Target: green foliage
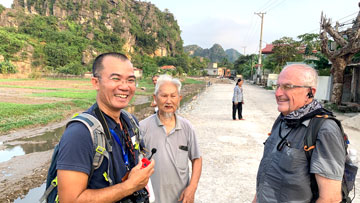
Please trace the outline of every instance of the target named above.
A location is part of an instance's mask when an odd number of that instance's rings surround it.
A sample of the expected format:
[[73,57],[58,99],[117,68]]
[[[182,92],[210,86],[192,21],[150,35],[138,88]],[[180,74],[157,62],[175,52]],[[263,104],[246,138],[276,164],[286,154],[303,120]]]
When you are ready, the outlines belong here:
[[158,67],[154,59],[146,55],[144,55],[142,59],[142,65],[143,75],[146,77],[153,75],[153,73],[156,73],[158,69]]
[[275,40],[272,44],[274,45],[273,52],[274,50],[273,57],[273,58],[278,65],[279,66],[283,66],[288,62],[294,62],[301,61],[303,60],[297,48],[299,47],[300,43],[294,40],[290,37],[282,37],[281,39],[277,40]]
[[26,42],[28,39],[29,38],[24,35],[18,33],[9,31],[3,28],[0,28],[0,55],[4,56],[5,59],[11,59],[15,57],[13,55],[18,52],[25,46]]
[[67,74],[78,75],[83,75],[86,71],[86,67],[83,66],[80,62],[76,61],[73,61],[69,63],[62,67],[60,67],[58,71],[61,73]]
[[0,73],[3,74],[16,73],[17,71],[16,67],[8,61],[2,61],[4,62],[0,62]]
[[0,15],[6,8],[2,5],[0,4]]
[[234,63],[234,68],[238,74],[244,75],[242,76],[249,79],[252,73],[253,75],[255,70],[254,66],[255,62],[257,59],[257,55],[253,55],[241,55]]

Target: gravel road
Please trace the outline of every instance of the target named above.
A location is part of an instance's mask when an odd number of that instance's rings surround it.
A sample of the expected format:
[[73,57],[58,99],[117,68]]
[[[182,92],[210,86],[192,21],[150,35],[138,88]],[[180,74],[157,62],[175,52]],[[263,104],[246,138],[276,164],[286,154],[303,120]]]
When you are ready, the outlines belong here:
[[[274,121],[279,114],[273,91],[249,84],[244,83],[244,95],[243,116],[245,120],[237,121],[233,121],[231,116],[232,106],[231,100],[235,83],[231,84],[215,84],[209,87],[194,101],[178,112],[188,119],[194,125],[198,138],[203,158],[203,167],[202,174],[196,194],[196,203],[207,203],[212,202],[216,203],[239,202],[251,202],[255,194],[257,169],[263,152],[263,143],[268,136]],[[349,136],[353,146],[349,146],[355,148],[360,152],[360,146],[359,129],[352,127],[344,126],[345,131]],[[354,201],[358,203],[360,191],[359,186],[356,190],[357,195]],[[340,115],[340,119],[349,119],[349,116],[344,115]],[[356,179],[359,184],[360,175]]]

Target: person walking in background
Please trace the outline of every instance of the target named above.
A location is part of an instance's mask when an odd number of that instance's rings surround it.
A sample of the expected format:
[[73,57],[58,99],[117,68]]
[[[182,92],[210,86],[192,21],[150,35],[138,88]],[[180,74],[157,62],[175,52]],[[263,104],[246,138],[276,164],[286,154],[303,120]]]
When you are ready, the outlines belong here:
[[[178,203],[179,201],[185,203],[193,203],[196,191],[200,177],[202,168],[202,160],[194,129],[188,120],[176,114],[182,96],[180,95],[181,83],[179,80],[168,75],[161,75],[158,79],[155,90],[154,96],[159,108],[158,112],[141,121],[140,122],[140,132],[146,148],[150,150],[156,147],[157,153],[152,157],[156,162],[155,171],[151,178],[152,185],[154,189],[156,203]],[[192,166],[192,174],[190,179],[189,175],[189,160],[191,160]]]
[[[235,86],[232,101],[233,105],[232,112],[232,116],[233,120],[244,120],[242,116],[242,104],[244,104],[243,95],[243,91],[242,87],[243,81],[239,77]],[[236,111],[238,111],[238,119],[236,119]]]
[[[150,105],[152,107],[154,107],[154,112],[155,114],[158,110],[157,104],[155,100],[154,98]],[[158,75],[154,75],[152,78],[152,81],[154,85],[154,88],[156,86],[157,82],[159,76]]]

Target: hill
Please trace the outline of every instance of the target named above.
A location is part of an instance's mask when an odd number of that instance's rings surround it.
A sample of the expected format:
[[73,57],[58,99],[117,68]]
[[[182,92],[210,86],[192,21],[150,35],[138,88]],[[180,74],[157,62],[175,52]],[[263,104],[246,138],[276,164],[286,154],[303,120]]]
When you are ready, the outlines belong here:
[[215,44],[209,49],[204,49],[197,45],[189,45],[184,47],[184,50],[187,54],[188,52],[190,56],[196,56],[203,57],[207,58],[211,60],[211,62],[220,62],[224,59],[222,58],[227,58],[231,63],[235,62],[237,58],[241,55],[237,50],[233,49],[227,49],[225,52],[221,45],[217,44]]
[[15,0],[11,10],[0,5],[0,63],[0,73],[11,72],[16,66],[25,73],[37,71],[42,72],[50,72],[80,74],[90,69],[90,65],[94,57],[100,53],[110,51],[122,52],[132,58],[135,63],[143,56],[173,56],[183,53],[183,42],[180,36],[180,29],[172,13],[166,10],[162,12],[152,3],[132,0],[53,0]]

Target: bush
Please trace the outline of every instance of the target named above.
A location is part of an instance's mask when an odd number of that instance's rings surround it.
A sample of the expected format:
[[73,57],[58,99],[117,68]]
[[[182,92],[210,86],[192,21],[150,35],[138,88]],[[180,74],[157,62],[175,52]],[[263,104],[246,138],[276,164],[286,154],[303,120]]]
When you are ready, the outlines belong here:
[[85,67],[79,62],[75,62],[77,61],[73,62],[72,62],[60,68],[59,68],[58,72],[61,73],[67,74],[80,75],[84,74],[85,71],[86,73],[86,67]]
[[17,71],[16,67],[8,61],[2,61],[4,62],[0,62],[0,72],[1,74],[5,74],[16,73]]

